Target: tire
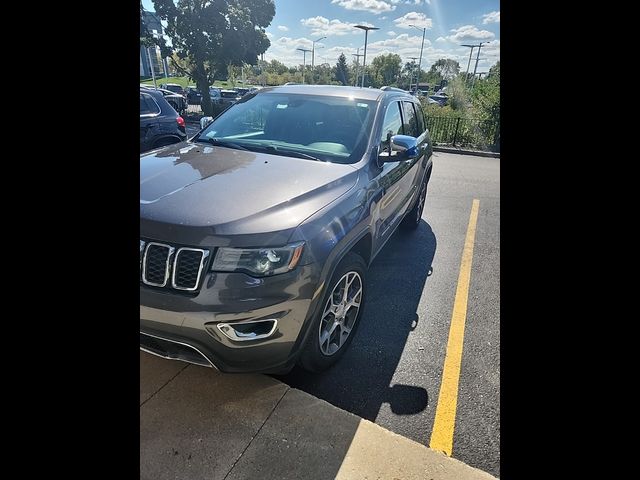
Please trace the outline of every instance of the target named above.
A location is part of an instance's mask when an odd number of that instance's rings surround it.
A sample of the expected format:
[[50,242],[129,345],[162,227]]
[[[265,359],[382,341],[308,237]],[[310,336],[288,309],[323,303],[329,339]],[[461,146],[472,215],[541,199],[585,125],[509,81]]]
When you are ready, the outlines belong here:
[[[298,363],[304,369],[311,372],[322,372],[338,362],[349,346],[355,335],[362,313],[366,296],[366,263],[359,255],[350,252],[341,260],[334,273],[323,297],[320,308],[312,322],[310,333]],[[346,282],[350,282],[346,303],[343,295]]]
[[401,222],[401,227],[406,230],[416,230],[419,226],[422,215],[424,209],[424,205],[426,200],[427,188],[430,175],[431,172],[428,172],[426,177],[421,186],[419,195],[414,205]]

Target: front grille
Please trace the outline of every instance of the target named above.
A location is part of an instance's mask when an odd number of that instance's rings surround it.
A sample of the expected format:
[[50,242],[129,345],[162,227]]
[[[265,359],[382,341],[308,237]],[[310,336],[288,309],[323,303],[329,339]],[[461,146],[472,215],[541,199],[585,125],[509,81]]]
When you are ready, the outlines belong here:
[[166,285],[168,277],[171,258],[174,248],[168,245],[151,242],[147,246],[143,261],[143,281],[150,285],[162,287]]
[[142,280],[145,284],[157,287],[172,287],[179,290],[190,291],[195,291],[198,287],[205,264],[209,254],[207,250],[186,247],[176,248],[170,245],[154,242],[144,243],[141,239],[142,271]]
[[186,290],[196,290],[201,272],[201,264],[203,264],[208,252],[202,250],[183,247],[177,251],[173,275],[173,280],[172,284],[174,288]]

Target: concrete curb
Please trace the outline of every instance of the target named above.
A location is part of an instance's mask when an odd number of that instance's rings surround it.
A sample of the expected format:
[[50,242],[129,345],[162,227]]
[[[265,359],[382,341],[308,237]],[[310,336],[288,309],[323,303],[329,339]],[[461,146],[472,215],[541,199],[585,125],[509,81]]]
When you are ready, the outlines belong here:
[[433,151],[438,152],[458,154],[465,155],[477,156],[486,157],[500,158],[500,152],[490,152],[469,150],[461,149],[454,147],[433,146]]
[[223,478],[237,480],[250,478],[296,480],[355,479],[452,480],[496,480],[493,476],[375,424],[300,390],[293,388],[271,377],[262,375],[226,375],[207,368],[167,361],[141,352],[140,375],[140,479],[145,480],[190,480],[194,478]]

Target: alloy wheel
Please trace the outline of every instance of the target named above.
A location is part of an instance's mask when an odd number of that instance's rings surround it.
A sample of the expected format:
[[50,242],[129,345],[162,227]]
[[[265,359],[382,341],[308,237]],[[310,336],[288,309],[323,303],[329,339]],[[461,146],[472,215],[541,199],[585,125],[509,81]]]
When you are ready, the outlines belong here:
[[319,328],[319,336],[320,350],[324,355],[331,356],[339,350],[349,336],[355,324],[361,304],[363,289],[362,279],[356,271],[349,271],[341,277],[334,287],[325,306]]

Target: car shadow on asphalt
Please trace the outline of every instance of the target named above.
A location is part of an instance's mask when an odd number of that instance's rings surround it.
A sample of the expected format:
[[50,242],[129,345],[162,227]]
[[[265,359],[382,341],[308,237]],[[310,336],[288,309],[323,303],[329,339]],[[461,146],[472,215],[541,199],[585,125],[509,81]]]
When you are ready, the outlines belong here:
[[424,388],[410,385],[392,384],[392,379],[404,350],[409,334],[417,328],[418,320],[417,310],[427,278],[431,275],[437,243],[436,238],[429,224],[423,218],[418,229],[412,232],[397,231],[378,255],[370,267],[367,278],[368,293],[360,325],[349,349],[338,363],[328,371],[318,374],[311,374],[296,366],[289,374],[275,377],[285,383],[325,400],[334,405],[374,422],[383,403],[388,403],[394,414],[403,415],[419,413],[427,407],[429,400],[428,393]]

